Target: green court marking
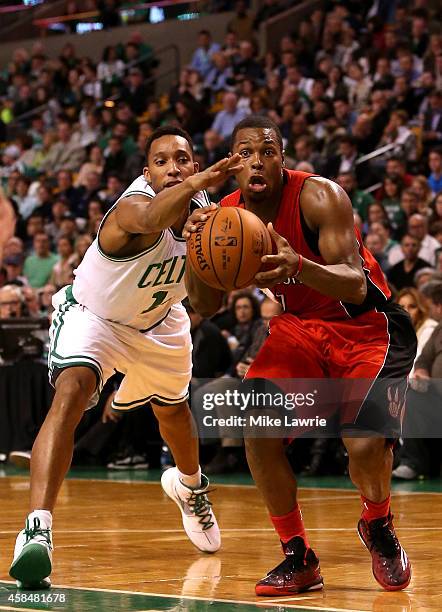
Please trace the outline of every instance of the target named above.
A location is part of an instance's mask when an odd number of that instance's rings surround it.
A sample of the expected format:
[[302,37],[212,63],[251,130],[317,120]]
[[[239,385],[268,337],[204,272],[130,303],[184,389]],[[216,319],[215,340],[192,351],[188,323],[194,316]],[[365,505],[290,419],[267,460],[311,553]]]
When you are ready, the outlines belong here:
[[[299,612],[311,612],[311,607],[307,609],[297,605],[293,601],[292,605],[265,604],[265,602],[249,603],[230,601],[220,601],[209,599],[162,595],[135,593],[83,588],[53,587],[46,591],[26,591],[17,589],[13,584],[0,581],[0,610],[35,610],[89,612],[152,612],[160,611],[181,612],[254,612],[258,610],[272,612],[276,611],[281,612],[294,608]],[[319,608],[320,611],[328,608]]]
[[[74,468],[70,470],[67,478],[100,480],[120,482],[159,482],[162,473],[159,469],[139,470],[109,470],[103,467],[87,467],[83,468]],[[356,490],[349,477],[341,476],[331,477],[326,476],[314,478],[298,478],[299,486],[303,488],[326,489],[337,489]],[[404,482],[392,481],[392,492],[442,493],[442,478],[434,478]],[[211,477],[211,484],[242,485],[253,485],[253,481],[250,475],[246,473],[238,473],[230,475],[219,475]],[[10,465],[0,466],[0,477],[13,476],[26,476],[28,472]]]

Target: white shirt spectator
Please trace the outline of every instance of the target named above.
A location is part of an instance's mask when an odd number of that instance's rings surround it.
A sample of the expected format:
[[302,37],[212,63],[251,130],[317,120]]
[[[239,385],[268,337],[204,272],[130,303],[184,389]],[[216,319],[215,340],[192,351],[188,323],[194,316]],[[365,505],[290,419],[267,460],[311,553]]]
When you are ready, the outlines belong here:
[[[435,238],[428,234],[427,234],[421,242],[421,247],[418,254],[418,257],[428,262],[431,266],[435,266],[435,251],[441,247],[440,243]],[[390,250],[388,258],[390,266],[394,266],[405,258],[400,245],[396,245]]]

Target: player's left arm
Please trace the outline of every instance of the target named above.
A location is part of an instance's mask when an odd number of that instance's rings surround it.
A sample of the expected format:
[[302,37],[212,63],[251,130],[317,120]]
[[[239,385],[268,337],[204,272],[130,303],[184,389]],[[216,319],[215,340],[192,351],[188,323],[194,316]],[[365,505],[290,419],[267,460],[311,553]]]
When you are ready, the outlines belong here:
[[278,249],[278,254],[265,256],[262,262],[276,265],[275,269],[257,274],[256,280],[259,287],[271,287],[294,276],[305,285],[310,287],[325,295],[348,303],[361,304],[365,299],[367,290],[365,274],[362,269],[354,228],[352,205],[345,191],[336,184],[324,178],[314,177],[305,182],[301,197],[301,208],[307,223],[312,230],[318,233],[318,244],[320,253],[326,264],[319,264],[304,257],[300,260],[299,254],[294,251],[285,238],[276,233],[270,224],[269,229]]

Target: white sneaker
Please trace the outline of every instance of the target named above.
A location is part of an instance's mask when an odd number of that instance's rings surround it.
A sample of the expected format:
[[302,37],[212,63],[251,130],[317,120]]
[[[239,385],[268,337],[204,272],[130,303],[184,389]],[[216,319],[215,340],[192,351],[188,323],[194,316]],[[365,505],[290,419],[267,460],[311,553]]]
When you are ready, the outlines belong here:
[[9,453],[9,462],[22,469],[30,470],[31,451],[13,451]]
[[418,473],[414,469],[409,466],[405,464],[399,464],[395,470],[393,470],[392,474],[393,478],[405,480],[412,480],[417,479]]
[[40,589],[49,588],[51,583],[49,577],[52,570],[52,551],[53,549],[51,529],[44,529],[40,527],[40,521],[38,517],[34,517],[32,527],[28,518],[25,529],[19,532],[16,541],[14,553],[14,559],[9,571],[10,576],[16,579],[18,588],[33,589]]
[[221,542],[221,537],[216,518],[211,507],[211,503],[208,499],[207,494],[209,487],[209,481],[205,475],[201,474],[201,485],[199,489],[194,489],[183,484],[180,480],[177,468],[173,467],[164,472],[161,479],[161,485],[166,494],[177,504],[181,511],[184,529],[192,543],[200,550],[204,552],[215,552],[220,548]]

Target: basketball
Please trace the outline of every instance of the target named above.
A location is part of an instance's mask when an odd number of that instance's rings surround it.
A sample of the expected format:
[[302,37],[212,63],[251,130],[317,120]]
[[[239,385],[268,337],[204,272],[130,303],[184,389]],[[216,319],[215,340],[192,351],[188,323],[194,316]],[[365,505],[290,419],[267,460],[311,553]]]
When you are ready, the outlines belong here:
[[254,214],[244,209],[233,207],[225,207],[208,213],[209,217],[206,221],[199,224],[189,240],[187,250],[189,262],[199,279],[209,286],[226,291],[244,288],[252,284],[255,276],[262,266],[261,258],[265,255],[272,253],[272,243],[270,235],[264,223]]

